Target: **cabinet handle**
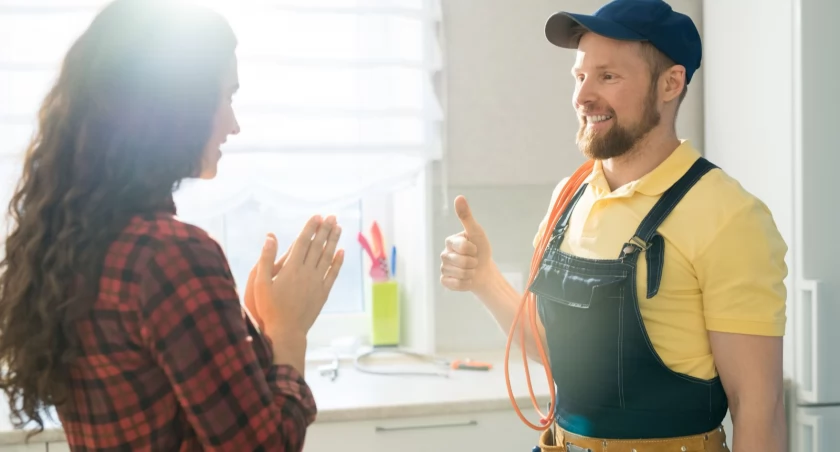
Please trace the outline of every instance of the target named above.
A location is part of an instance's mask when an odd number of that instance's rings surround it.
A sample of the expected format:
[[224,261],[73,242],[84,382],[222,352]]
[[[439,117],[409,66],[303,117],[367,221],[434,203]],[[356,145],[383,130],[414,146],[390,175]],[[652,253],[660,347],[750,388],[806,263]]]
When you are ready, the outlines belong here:
[[471,420],[466,422],[459,422],[435,424],[414,425],[395,427],[381,427],[377,426],[375,429],[376,432],[387,432],[411,430],[415,430],[439,428],[465,427],[470,426],[477,426],[478,422],[475,420]]
[[802,280],[798,282],[799,292],[797,297],[799,312],[797,312],[797,327],[794,331],[796,338],[797,353],[795,355],[797,380],[800,384],[799,395],[802,401],[809,403],[816,403],[820,401],[821,390],[820,386],[821,380],[820,370],[818,357],[822,349],[820,341],[820,317],[822,313],[820,295],[820,282],[815,280]]

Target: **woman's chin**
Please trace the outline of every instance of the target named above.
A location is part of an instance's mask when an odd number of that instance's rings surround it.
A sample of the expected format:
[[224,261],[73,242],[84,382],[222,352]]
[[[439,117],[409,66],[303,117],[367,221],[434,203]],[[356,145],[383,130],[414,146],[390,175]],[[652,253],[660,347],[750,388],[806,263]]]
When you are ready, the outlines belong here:
[[222,151],[218,149],[210,155],[207,154],[206,153],[201,165],[202,167],[198,176],[199,179],[212,179],[216,177],[218,168],[218,163],[222,156]]
[[217,166],[215,162],[211,164],[205,165],[202,169],[198,178],[205,180],[210,180],[215,178],[217,174]]

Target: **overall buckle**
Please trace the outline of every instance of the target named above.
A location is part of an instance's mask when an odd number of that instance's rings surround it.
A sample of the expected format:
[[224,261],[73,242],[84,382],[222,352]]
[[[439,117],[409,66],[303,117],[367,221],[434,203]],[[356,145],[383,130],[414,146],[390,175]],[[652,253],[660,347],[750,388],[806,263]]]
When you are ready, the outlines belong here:
[[646,251],[650,246],[650,244],[646,242],[638,236],[634,235],[629,241],[631,244],[635,245],[642,251]]
[[622,251],[623,256],[629,255],[637,251],[645,251],[650,248],[650,244],[645,241],[639,237],[634,235],[627,243]]

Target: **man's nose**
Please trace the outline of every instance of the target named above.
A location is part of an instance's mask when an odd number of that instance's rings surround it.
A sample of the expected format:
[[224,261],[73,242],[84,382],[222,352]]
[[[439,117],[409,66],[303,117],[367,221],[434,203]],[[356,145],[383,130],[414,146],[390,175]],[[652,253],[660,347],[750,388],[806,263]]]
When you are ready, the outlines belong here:
[[585,81],[579,82],[573,96],[573,103],[576,110],[578,110],[587,105],[594,103],[597,98],[597,96],[593,87],[586,79]]

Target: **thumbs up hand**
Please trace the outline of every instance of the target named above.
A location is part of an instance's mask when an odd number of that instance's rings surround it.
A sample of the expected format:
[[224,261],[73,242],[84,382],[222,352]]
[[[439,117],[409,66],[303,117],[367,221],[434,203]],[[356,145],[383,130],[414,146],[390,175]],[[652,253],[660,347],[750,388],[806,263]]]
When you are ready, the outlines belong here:
[[487,284],[489,277],[492,253],[490,244],[485,232],[473,216],[466,200],[463,196],[458,196],[455,200],[455,210],[464,229],[459,233],[447,237],[445,248],[441,254],[441,275],[440,280],[443,286],[451,290],[460,291],[481,291]]

